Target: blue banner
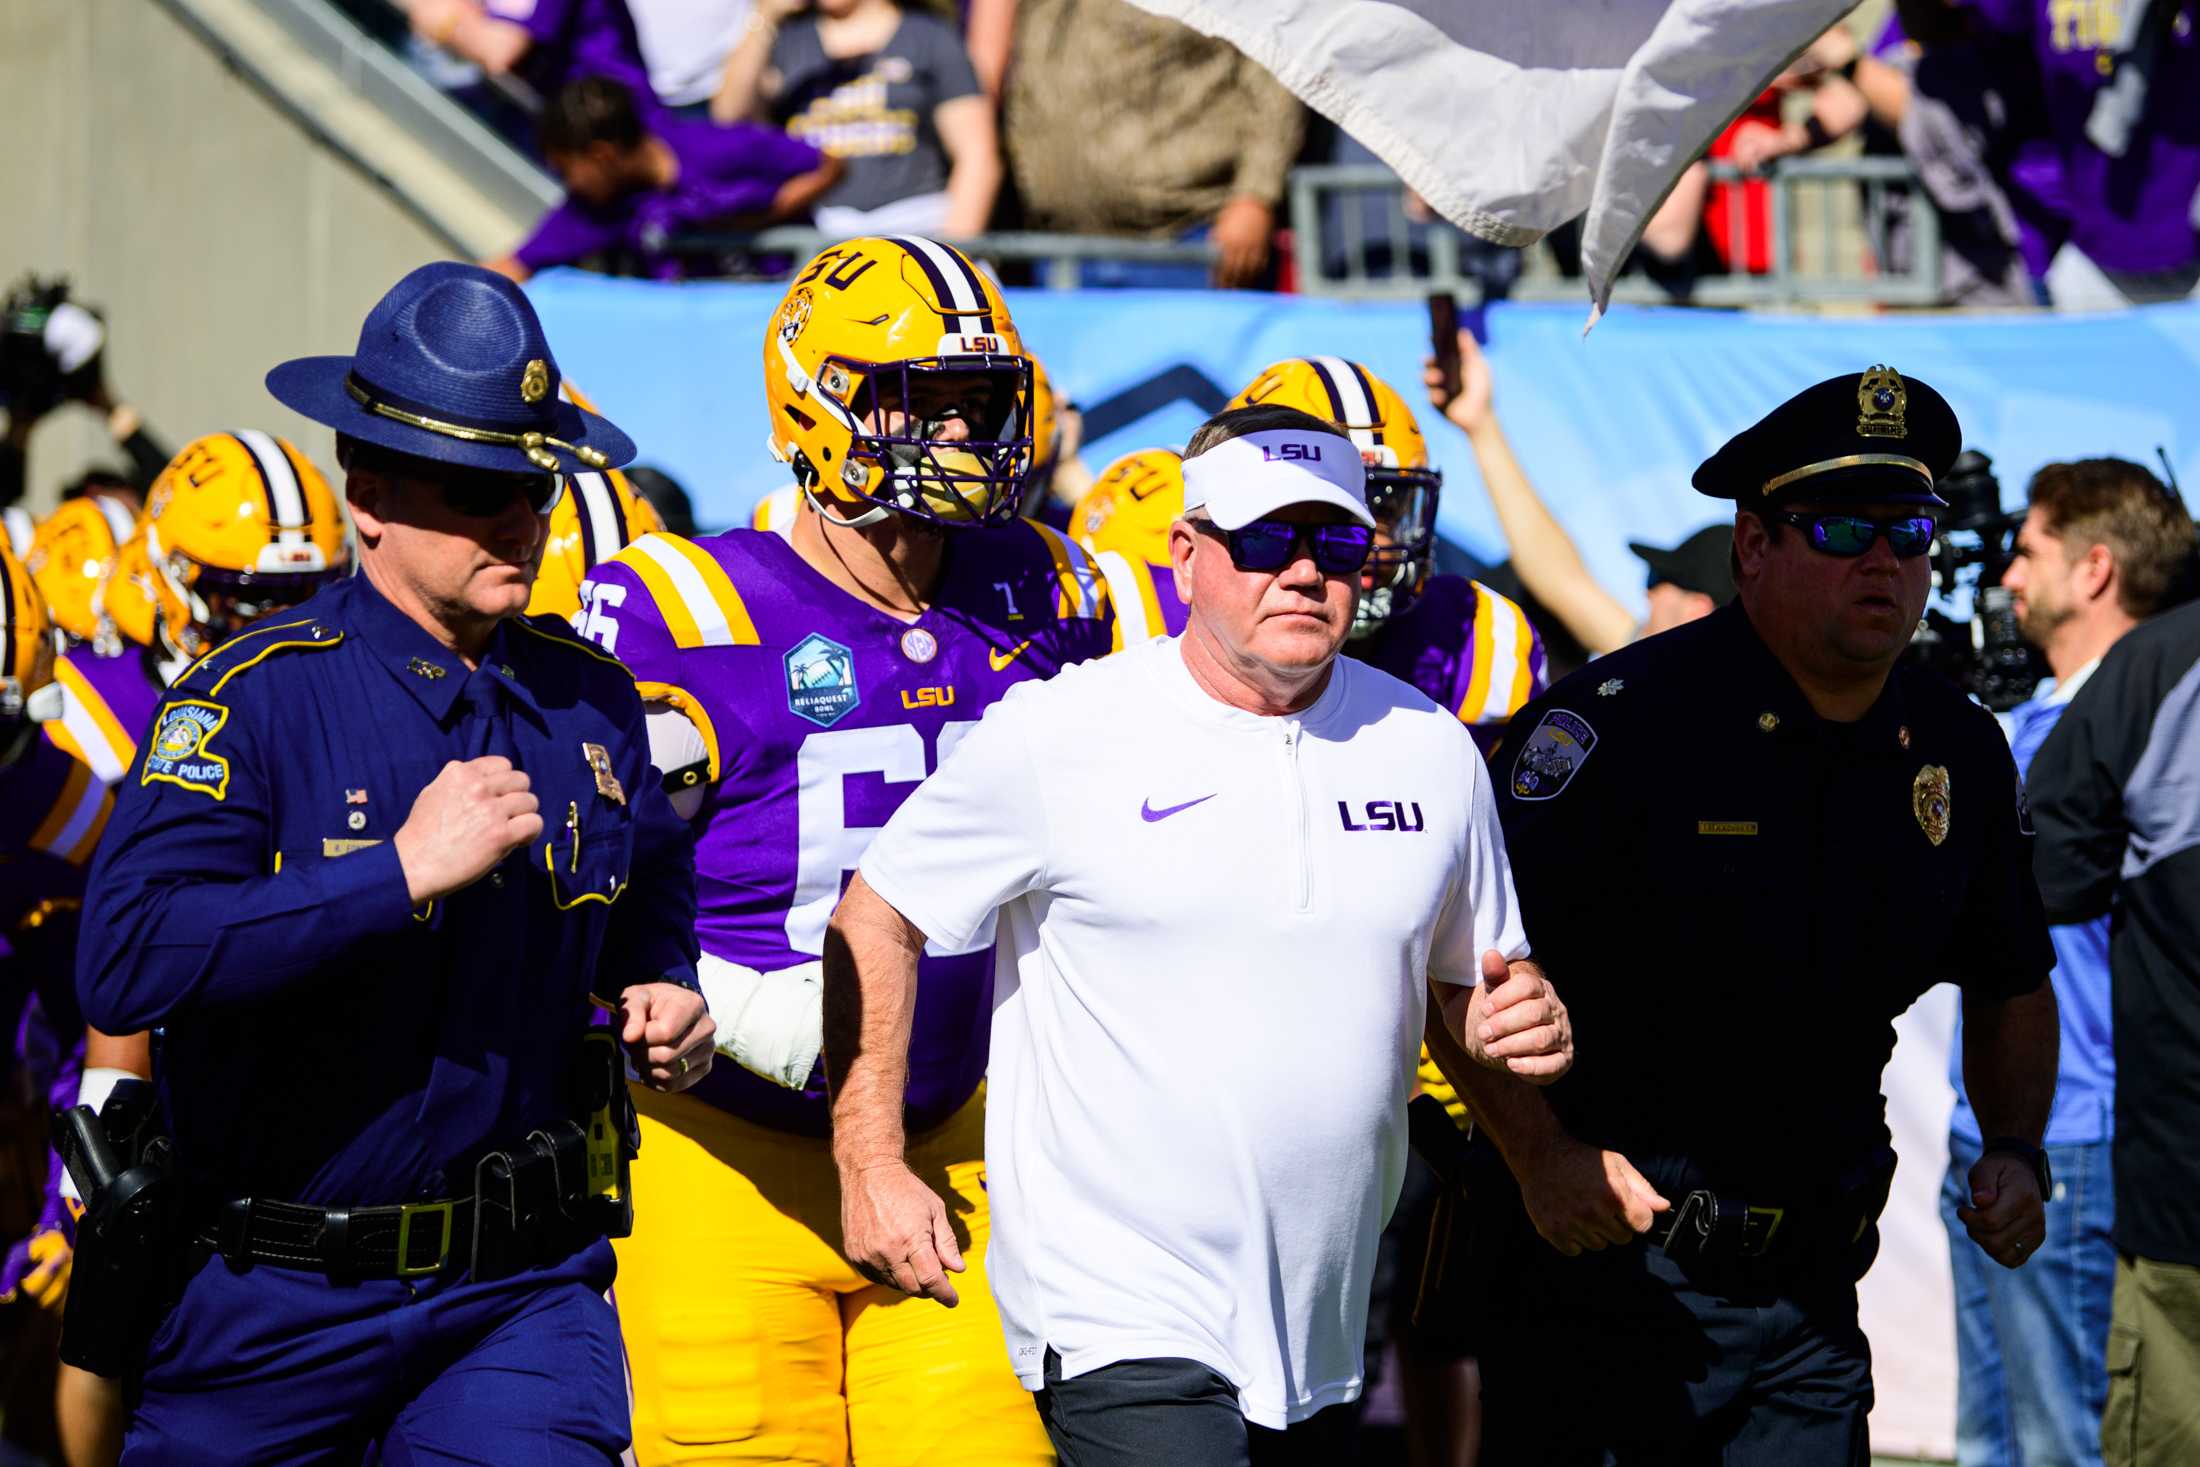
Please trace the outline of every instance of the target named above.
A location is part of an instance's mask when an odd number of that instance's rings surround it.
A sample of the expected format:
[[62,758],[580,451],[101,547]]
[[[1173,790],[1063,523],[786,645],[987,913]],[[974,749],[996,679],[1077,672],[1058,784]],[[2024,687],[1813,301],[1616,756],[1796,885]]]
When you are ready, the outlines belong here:
[[[2041,463],[2109,453],[2156,466],[2159,445],[2185,482],[2200,474],[2200,304],[2183,303],[2104,314],[1786,316],[1679,309],[1616,309],[1584,340],[1580,305],[1496,305],[1487,314],[1498,413],[1517,457],[1605,585],[1639,601],[1643,566],[1625,549],[1629,539],[1668,544],[1723,515],[1688,486],[1694,467],[1728,437],[1810,382],[1882,361],[1934,384],[1956,407],[1969,445],[1990,455],[2012,508]],[[1354,357],[1391,382],[1414,407],[1447,482],[1439,519],[1443,534],[1480,560],[1503,559],[1504,546],[1464,437],[1427,406],[1418,382],[1427,350],[1426,313],[1418,302],[1354,303],[1224,292],[1020,292],[1009,293],[1018,326],[1058,388],[1087,413],[1086,462],[1096,471],[1119,454],[1158,444],[1181,445],[1195,426],[1274,359],[1326,352]],[[788,479],[767,453],[761,346],[779,287],[720,283],[662,284],[555,270],[529,284],[565,371],[641,444],[642,456],[684,483],[705,526],[743,522],[756,500]]]

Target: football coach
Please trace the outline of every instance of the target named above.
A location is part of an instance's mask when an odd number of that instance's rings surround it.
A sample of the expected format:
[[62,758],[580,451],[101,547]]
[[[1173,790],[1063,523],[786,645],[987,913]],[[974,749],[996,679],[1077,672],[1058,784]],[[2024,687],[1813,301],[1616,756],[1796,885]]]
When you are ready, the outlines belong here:
[[1273,404],[1225,411],[1195,433],[1184,460],[1185,510],[1169,532],[1175,578],[1191,609],[1185,632],[1020,688],[990,710],[873,842],[835,917],[825,956],[827,1050],[847,1257],[879,1281],[953,1305],[960,1254],[946,1210],[903,1160],[902,1100],[920,951],[928,940],[965,948],[999,923],[986,1152],[995,1229],[989,1265],[1015,1371],[1037,1400],[1064,1467],[1331,1462],[1347,1455],[1362,1374],[1361,1347],[1377,1240],[1401,1185],[1408,1092],[1433,982],[1446,1028],[1475,1062],[1546,1082],[1570,1066],[1568,1018],[1528,954],[1485,768],[1465,727],[1402,681],[1340,656],[1374,534],[1359,452],[1332,424]]

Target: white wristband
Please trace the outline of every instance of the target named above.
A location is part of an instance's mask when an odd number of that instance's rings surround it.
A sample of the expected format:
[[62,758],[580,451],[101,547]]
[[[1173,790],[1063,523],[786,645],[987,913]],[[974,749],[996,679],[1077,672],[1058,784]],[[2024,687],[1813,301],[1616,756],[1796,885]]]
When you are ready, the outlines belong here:
[[806,1086],[822,1046],[822,964],[815,961],[768,974],[704,953],[698,963],[699,982],[717,1027],[716,1051],[781,1086],[798,1090]]

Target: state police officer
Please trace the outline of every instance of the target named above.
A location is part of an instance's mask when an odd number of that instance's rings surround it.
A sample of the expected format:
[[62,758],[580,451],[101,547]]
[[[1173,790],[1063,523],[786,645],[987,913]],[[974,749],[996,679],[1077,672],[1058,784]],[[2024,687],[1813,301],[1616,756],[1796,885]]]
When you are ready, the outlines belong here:
[[1897,662],[1923,610],[1942,476],[1961,444],[1956,418],[1937,391],[1882,366],[1812,386],[1726,445],[1696,472],[1699,491],[1733,501],[1736,604],[1599,660],[1526,707],[1492,762],[1523,915],[1541,961],[1570,1000],[1582,1062],[1546,1092],[1454,1065],[1519,1187],[1480,1208],[1477,1269],[1499,1280],[1482,1354],[1490,1461],[1865,1464],[1872,1383],[1853,1287],[1871,1260],[1894,1160],[1879,1087],[1896,1017],[1937,980],[1962,986],[1967,1081],[1988,1138],[1965,1217],[1977,1246],[2013,1268],[2042,1240],[2047,1173],[2038,1145],[2051,1101],[2058,1044],[2050,949],[2030,865],[2030,829],[2010,752],[1989,715],[1932,675]]
[[516,287],[474,266],[437,263],[411,273],[370,312],[354,356],[293,360],[268,375],[277,398],[335,429],[361,548],[359,574],[236,637],[182,675],[161,704],[139,768],[124,782],[90,882],[78,988],[92,1023],[115,1032],[161,1028],[160,1088],[173,1139],[177,1300],[145,1340],[126,1462],[358,1461],[373,1441],[385,1462],[605,1463],[625,1446],[627,1422],[606,1226],[617,1227],[617,1043],[586,1039],[593,1000],[610,1009],[628,1063],[659,1089],[692,1084],[710,1063],[712,1026],[694,982],[692,853],[649,765],[642,710],[628,674],[557,621],[522,617],[550,506],[569,471],[623,464],[633,446],[611,423],[567,405],[539,321]]

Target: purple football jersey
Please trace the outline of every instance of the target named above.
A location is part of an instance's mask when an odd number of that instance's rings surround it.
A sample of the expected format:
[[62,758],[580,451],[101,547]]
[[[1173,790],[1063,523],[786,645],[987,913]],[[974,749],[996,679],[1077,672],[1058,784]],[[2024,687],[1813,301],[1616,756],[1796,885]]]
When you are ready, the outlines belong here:
[[[687,708],[711,749],[711,788],[697,820],[698,937],[705,952],[768,973],[819,958],[829,917],[870,839],[985,710],[1017,683],[1109,651],[1114,629],[1104,584],[1086,553],[1052,530],[1021,522],[954,534],[932,607],[912,624],[887,616],[824,579],[779,535],[741,528],[694,542],[652,534],[593,571],[582,589],[581,629],[627,663],[646,698]],[[991,931],[970,951],[928,951],[921,963],[906,1097],[912,1130],[938,1125],[973,1094],[985,1071],[991,1007]],[[690,1092],[760,1125],[820,1137],[829,1129],[821,1067],[799,1094],[724,1062]]]
[[2107,156],[2085,136],[2096,96],[2110,85],[2129,7],[2073,5],[2063,0],[1973,0],[1973,7],[1993,30],[2008,36],[2027,36],[2037,60],[2051,137],[2061,154],[2062,186],[2070,221],[2070,239],[2103,269],[2142,273],[2177,269],[2191,262],[2198,248],[2190,212],[2200,183],[2200,43],[2190,5],[2181,6],[2150,78],[2146,109],[2123,158]]
[[64,752],[85,762],[108,786],[118,783],[135,763],[136,746],[149,725],[165,687],[153,656],[146,648],[128,647],[115,656],[97,656],[89,646],[78,646],[57,661],[56,677],[64,692],[62,717],[45,726],[46,738]]
[[1347,643],[1346,652],[1407,682],[1464,721],[1485,757],[1500,739],[1512,714],[1548,686],[1545,652],[1540,636],[1516,603],[1478,583],[1457,575],[1432,576],[1419,599],[1369,638]]

